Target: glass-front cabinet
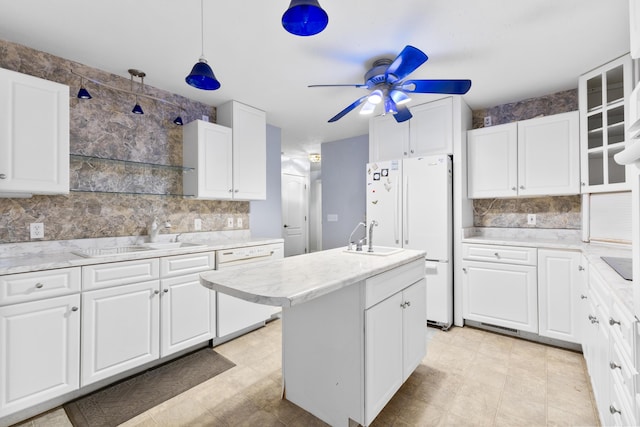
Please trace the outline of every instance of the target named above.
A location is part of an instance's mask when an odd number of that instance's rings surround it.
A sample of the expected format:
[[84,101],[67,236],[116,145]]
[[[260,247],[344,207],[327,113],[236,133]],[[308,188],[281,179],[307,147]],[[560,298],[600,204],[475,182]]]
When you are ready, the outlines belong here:
[[625,148],[625,124],[628,120],[628,100],[632,88],[631,59],[629,55],[625,55],[579,77],[579,94],[581,153],[581,183],[582,193],[590,193],[629,190],[630,185],[626,177],[625,167],[615,162],[613,156]]

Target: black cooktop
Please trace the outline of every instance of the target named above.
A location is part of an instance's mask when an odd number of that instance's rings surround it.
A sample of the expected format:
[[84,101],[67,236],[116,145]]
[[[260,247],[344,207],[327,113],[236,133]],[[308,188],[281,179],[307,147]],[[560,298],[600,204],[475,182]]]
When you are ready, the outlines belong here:
[[631,281],[632,279],[632,258],[612,257],[601,257],[601,259],[614,269],[617,273],[625,279]]

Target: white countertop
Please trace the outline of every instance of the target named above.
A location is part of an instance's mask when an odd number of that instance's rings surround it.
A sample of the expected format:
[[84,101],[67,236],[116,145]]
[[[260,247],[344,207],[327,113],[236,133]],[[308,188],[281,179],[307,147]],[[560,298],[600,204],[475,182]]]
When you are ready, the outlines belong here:
[[85,257],[72,253],[73,250],[95,246],[104,247],[134,245],[139,243],[109,240],[109,243],[96,243],[96,239],[70,241],[38,242],[40,247],[37,251],[26,253],[20,253],[16,250],[17,255],[11,256],[11,248],[25,245],[14,245],[10,244],[0,245],[5,247],[6,256],[0,257],[0,275],[38,271],[87,265],[179,255],[267,244],[282,243],[284,239],[278,238],[262,238],[254,237],[220,238],[216,237],[212,238],[203,233],[194,237],[187,237],[184,241],[201,244],[205,246],[165,249],[158,249],[94,257]]
[[425,251],[405,250],[386,256],[347,253],[343,247],[335,249],[290,257],[255,266],[248,265],[244,268],[205,272],[200,275],[202,284],[211,289],[249,301],[267,305],[287,307],[305,302],[358,282],[383,272],[425,257]]

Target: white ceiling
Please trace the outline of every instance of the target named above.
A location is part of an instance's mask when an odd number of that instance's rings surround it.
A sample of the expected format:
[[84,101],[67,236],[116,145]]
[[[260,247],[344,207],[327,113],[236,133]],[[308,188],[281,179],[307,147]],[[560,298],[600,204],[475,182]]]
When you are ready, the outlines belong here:
[[[306,88],[310,84],[361,83],[373,60],[382,57],[394,58],[408,43],[422,50],[430,57],[428,61],[412,74],[410,78],[470,78],[474,85],[463,98],[472,109],[485,108],[577,87],[577,76],[629,51],[628,0],[395,0],[319,0],[329,16],[328,28],[316,36],[300,37],[289,34],[281,26],[281,17],[290,0],[204,0],[204,54],[223,86],[217,91],[201,91],[187,85],[184,79],[201,54],[200,0],[19,0],[0,0],[0,38],[18,43],[128,78],[127,69],[134,68],[147,72],[146,84],[215,106],[234,99],[267,111],[267,122],[282,129],[282,150],[288,154],[319,151],[319,144],[368,133],[368,120],[354,111],[335,123],[326,123],[329,119],[366,92],[356,88]],[[411,106],[435,99],[435,95],[414,94]]]

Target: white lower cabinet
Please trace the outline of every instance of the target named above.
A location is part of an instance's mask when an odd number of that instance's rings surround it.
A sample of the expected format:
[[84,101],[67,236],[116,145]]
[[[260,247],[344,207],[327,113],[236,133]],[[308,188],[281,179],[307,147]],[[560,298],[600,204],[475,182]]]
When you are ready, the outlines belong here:
[[426,345],[426,335],[424,319],[419,317],[426,311],[426,280],[423,279],[402,291],[395,294],[365,311],[365,420],[368,425],[387,403],[418,365],[424,356]]
[[145,282],[100,289],[83,293],[82,298],[83,315],[82,320],[82,385],[84,386],[136,367],[159,358],[160,304],[160,284],[159,279]]
[[580,274],[581,253],[563,250],[538,249],[538,298],[539,334],[541,336],[557,339],[573,343],[580,343],[579,336],[578,318],[579,302],[576,297],[580,291],[580,282],[582,278]]
[[31,407],[79,388],[80,354],[80,294],[70,295],[0,307],[0,417]]
[[463,278],[463,317],[470,320],[534,333],[538,333],[537,296],[536,266],[462,260]]
[[208,340],[215,336],[215,292],[211,291],[200,284],[198,273],[194,274],[161,280],[162,295],[161,300],[161,342],[160,357],[166,356]]

